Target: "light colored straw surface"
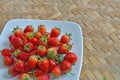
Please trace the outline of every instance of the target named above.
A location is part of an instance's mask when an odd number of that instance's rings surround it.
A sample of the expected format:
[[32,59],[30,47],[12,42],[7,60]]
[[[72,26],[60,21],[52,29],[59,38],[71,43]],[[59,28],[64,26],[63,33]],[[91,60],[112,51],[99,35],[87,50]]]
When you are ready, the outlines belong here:
[[21,18],[42,19],[53,19],[62,20],[73,21],[79,23],[81,26],[83,31],[84,47],[84,55],[82,71],[80,76],[80,80],[103,80],[104,76],[107,80],[120,80],[120,0],[0,0],[0,30],[1,32],[6,22],[11,19]]

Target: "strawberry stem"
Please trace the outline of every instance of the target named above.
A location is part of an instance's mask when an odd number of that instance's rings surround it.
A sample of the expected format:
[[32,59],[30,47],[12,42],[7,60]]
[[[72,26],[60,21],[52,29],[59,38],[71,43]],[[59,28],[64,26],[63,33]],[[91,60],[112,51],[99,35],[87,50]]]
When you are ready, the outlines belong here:
[[67,36],[71,37],[72,34],[70,33],[66,33]]

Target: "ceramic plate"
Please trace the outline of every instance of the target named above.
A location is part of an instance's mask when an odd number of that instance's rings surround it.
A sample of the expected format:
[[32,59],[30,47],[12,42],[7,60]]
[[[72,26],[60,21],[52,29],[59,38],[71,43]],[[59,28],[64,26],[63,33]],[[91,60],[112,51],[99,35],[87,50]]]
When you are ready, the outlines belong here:
[[[82,65],[83,53],[83,44],[82,31],[80,25],[74,22],[62,21],[46,20],[40,20],[24,19],[14,19],[9,21],[8,21],[2,31],[0,37],[0,50],[2,50],[2,49],[7,47],[8,49],[9,47],[9,42],[8,38],[12,33],[13,28],[17,26],[18,26],[23,29],[27,26],[25,25],[32,25],[36,31],[37,29],[37,28],[40,24],[44,24],[46,26],[47,30],[47,31],[51,32],[49,31],[54,27],[59,27],[61,30],[61,35],[59,36],[60,38],[62,34],[69,33],[73,34],[72,35],[72,39],[70,43],[74,44],[73,45],[73,47],[71,51],[75,52],[78,57],[78,61],[76,63],[72,68],[72,72],[70,72],[76,75],[71,75],[70,73],[63,75],[59,78],[58,79],[51,77],[51,79],[49,80],[79,80],[79,78],[81,70]],[[14,78],[13,78],[9,76],[8,77],[7,70],[8,68],[3,66],[3,62],[1,54],[0,55],[0,80],[17,80],[18,76]]]

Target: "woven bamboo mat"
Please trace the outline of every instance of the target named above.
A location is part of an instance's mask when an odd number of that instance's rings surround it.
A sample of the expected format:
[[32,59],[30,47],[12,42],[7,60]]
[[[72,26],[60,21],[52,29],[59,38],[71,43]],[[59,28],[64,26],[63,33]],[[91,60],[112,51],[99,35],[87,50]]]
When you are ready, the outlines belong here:
[[82,71],[80,76],[80,80],[103,80],[104,77],[104,80],[120,80],[120,0],[0,0],[0,31],[2,31],[2,29],[6,22],[11,19],[19,18],[23,18],[42,19],[53,19],[64,20],[73,21],[79,23],[81,26],[83,31],[84,43],[84,55]]

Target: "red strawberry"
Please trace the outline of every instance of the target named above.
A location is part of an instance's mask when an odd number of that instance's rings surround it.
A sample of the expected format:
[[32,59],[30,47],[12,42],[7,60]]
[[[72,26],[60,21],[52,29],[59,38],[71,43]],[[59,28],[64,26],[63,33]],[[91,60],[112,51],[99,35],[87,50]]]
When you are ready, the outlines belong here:
[[65,60],[63,60],[61,64],[61,69],[63,73],[66,73],[70,71],[72,67],[71,63]]
[[28,52],[30,52],[34,49],[34,45],[30,42],[27,42],[24,46],[24,50]]
[[4,58],[4,65],[7,66],[11,66],[9,65],[13,64],[14,60],[13,58],[6,56]]
[[28,41],[29,40],[25,37],[23,37],[22,40],[22,46],[24,46]]
[[18,58],[24,61],[28,60],[28,56],[29,57],[27,52],[23,51],[22,51],[18,54]]
[[15,64],[15,69],[20,72],[23,72],[24,70],[25,63],[22,61],[17,61]]
[[40,44],[37,48],[38,51],[37,51],[40,57],[41,56],[45,56],[47,51],[46,47],[41,45]]
[[22,51],[18,49],[13,52],[14,57],[16,57],[17,58],[19,53]]
[[12,37],[10,40],[10,42],[13,46],[17,48],[21,47],[22,43],[22,42],[21,38],[17,37]]
[[53,59],[54,60],[57,54],[57,47],[50,47],[52,48],[48,48],[47,51],[47,56],[49,59]]
[[44,72],[47,73],[49,69],[49,62],[47,58],[43,58],[41,59],[40,59],[38,63],[38,67]]
[[62,73],[61,72],[60,66],[58,65],[57,65],[53,67],[52,72],[53,75],[58,78],[59,77],[60,77]]
[[24,37],[26,37],[28,39],[35,37],[34,36],[33,32],[26,32],[25,34],[24,32]]
[[33,32],[34,30],[32,26],[31,25],[27,25],[24,30],[24,33],[29,32]]
[[23,37],[23,33],[21,29],[18,27],[14,28],[14,32],[13,30],[15,36],[18,37],[22,38]]
[[46,43],[41,40],[39,40],[39,45],[45,46],[47,48],[48,47],[47,44],[48,43]]
[[60,47],[58,49],[58,53],[61,54],[66,54],[71,50],[72,46],[71,44],[64,44],[60,45]]
[[34,38],[32,38],[28,41],[31,42],[35,45],[38,45],[39,43],[38,39]]
[[60,42],[59,41],[56,37],[50,37],[52,38],[48,38],[48,44],[53,47],[54,47],[58,46]]
[[23,50],[23,47],[22,46],[17,48],[18,47],[12,46],[14,45],[10,44],[10,48],[12,52],[12,53],[17,50]]
[[1,52],[3,57],[7,56],[11,56],[12,54],[11,50],[6,48],[7,49],[2,49],[2,51]]
[[43,35],[39,32],[35,32],[34,35],[34,37],[38,39],[38,41],[41,37]]
[[30,80],[30,78],[29,74],[25,73],[21,73],[19,77],[19,80]]
[[44,34],[46,32],[46,28],[45,25],[41,25],[39,26],[38,27],[38,32],[41,32],[39,33]]
[[27,55],[29,56],[34,55],[38,55],[38,50],[36,49],[32,51]]
[[10,43],[11,42],[13,38],[17,37],[14,35],[10,35],[9,38]]
[[37,77],[42,74],[44,73],[39,69],[35,69],[33,72],[33,74]]
[[51,72],[53,68],[56,64],[56,61],[51,59],[49,61],[49,72]]
[[32,69],[36,67],[38,62],[38,57],[35,55],[31,55],[28,60],[29,67]]
[[8,74],[13,77],[17,76],[19,73],[15,68],[14,66],[10,67],[8,70]]
[[49,80],[49,76],[45,74],[43,74],[39,75],[36,79],[37,80]]
[[60,40],[61,43],[69,43],[71,38],[71,34],[67,34],[67,33],[63,35],[62,36]]
[[31,70],[28,63],[25,63],[24,67],[24,71],[22,72],[26,73],[31,71]]
[[52,28],[50,35],[50,37],[58,37],[59,36],[61,32],[60,28],[54,27],[56,28]]
[[75,53],[73,52],[69,52],[65,55],[64,59],[68,61],[72,64],[73,64],[77,61],[77,57]]

